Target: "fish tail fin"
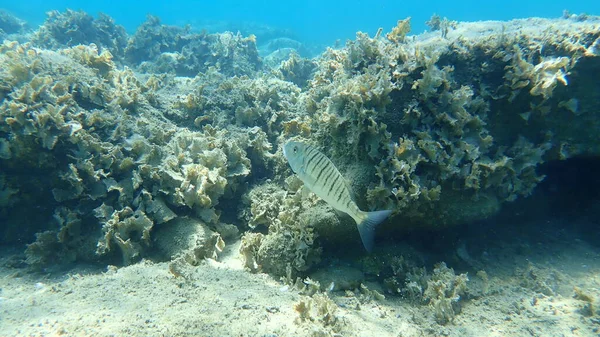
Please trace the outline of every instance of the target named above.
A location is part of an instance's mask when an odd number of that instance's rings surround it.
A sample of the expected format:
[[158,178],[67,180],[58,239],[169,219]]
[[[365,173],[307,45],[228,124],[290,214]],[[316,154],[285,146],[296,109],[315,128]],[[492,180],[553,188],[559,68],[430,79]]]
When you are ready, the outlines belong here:
[[369,212],[364,212],[364,219],[357,224],[361,239],[365,248],[369,252],[371,252],[374,244],[375,228],[382,222],[391,214],[392,210],[383,210],[379,211]]

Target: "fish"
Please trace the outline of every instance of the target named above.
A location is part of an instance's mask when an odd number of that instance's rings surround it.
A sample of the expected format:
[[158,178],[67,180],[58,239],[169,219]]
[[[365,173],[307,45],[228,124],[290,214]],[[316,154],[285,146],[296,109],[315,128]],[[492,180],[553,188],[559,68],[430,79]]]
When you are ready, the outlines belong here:
[[303,183],[309,189],[332,207],[337,210],[347,214],[355,220],[363,244],[367,252],[371,252],[374,245],[375,228],[391,214],[392,210],[384,210],[369,212],[362,211],[356,204],[352,196],[351,191],[347,185],[344,178],[329,158],[312,145],[295,141],[288,141],[283,148],[283,153],[289,164],[292,170]]

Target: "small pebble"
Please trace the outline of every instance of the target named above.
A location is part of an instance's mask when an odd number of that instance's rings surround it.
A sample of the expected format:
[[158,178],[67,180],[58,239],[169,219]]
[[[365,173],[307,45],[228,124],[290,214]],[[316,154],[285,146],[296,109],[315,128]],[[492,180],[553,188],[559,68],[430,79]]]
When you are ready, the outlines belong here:
[[272,313],[278,313],[280,311],[279,307],[275,306],[267,306],[266,309],[267,312]]

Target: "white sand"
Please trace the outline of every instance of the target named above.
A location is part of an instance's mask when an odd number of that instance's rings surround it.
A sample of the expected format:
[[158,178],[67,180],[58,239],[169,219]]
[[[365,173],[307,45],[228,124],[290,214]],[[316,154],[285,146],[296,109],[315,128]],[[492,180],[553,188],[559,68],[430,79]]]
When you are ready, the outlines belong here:
[[[174,277],[169,271],[168,263],[143,262],[132,266],[100,272],[82,266],[69,271],[67,276],[58,272],[53,275],[6,267],[0,268],[0,336],[309,336],[597,336],[600,320],[598,313],[586,318],[583,308],[589,303],[574,296],[573,286],[578,286],[597,303],[600,293],[600,256],[597,249],[575,239],[568,244],[558,243],[551,247],[545,245],[531,246],[527,254],[498,257],[486,271],[490,277],[489,289],[485,295],[465,301],[461,312],[452,323],[445,325],[436,324],[431,309],[428,305],[412,304],[402,298],[391,296],[379,301],[359,295],[351,296],[341,293],[328,294],[336,304],[334,324],[325,324],[313,307],[312,320],[301,321],[294,304],[309,298],[267,275],[250,273],[242,269],[235,245],[231,245],[219,262],[208,260],[198,267],[186,267],[187,279]],[[542,295],[544,284],[556,290],[553,295]],[[472,283],[478,277],[471,275]]]

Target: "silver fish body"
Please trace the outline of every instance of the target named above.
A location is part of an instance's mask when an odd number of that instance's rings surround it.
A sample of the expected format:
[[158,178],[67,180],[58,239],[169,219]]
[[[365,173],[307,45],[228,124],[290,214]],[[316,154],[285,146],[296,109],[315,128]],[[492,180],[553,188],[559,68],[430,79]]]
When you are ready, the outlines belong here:
[[290,141],[284,145],[283,152],[292,169],[303,183],[314,193],[334,208],[351,216],[356,222],[363,244],[367,251],[371,251],[373,246],[375,227],[387,218],[391,212],[390,210],[377,211],[373,212],[365,212],[360,209],[353,200],[351,192],[347,186],[343,177],[329,158],[312,146],[301,142]]

